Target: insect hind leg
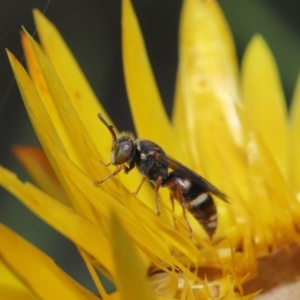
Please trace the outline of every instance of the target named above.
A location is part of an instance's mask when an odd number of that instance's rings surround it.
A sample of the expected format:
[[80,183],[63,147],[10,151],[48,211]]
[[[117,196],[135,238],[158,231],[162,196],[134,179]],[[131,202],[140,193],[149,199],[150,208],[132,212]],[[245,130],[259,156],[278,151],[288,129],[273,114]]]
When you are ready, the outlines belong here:
[[156,183],[155,181],[155,186],[154,190],[155,194],[156,208],[156,212],[158,216],[160,215],[159,200],[159,194],[158,196],[159,189],[162,183],[162,178],[160,175],[157,179]]
[[178,228],[177,221],[175,217],[174,218],[175,207],[174,196],[173,192],[170,191],[170,199],[172,207],[173,217],[173,221],[175,228]]
[[137,196],[139,191],[140,191],[141,188],[143,184],[147,178],[148,177],[144,176],[143,175],[142,180],[137,189],[133,194],[135,195],[133,196]]

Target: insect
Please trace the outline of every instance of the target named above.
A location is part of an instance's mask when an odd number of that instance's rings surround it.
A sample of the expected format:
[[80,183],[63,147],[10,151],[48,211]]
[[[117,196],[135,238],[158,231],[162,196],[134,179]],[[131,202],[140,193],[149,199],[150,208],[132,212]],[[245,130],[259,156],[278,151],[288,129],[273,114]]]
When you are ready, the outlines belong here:
[[228,203],[227,196],[205,179],[165,153],[163,149],[152,141],[135,139],[131,133],[123,132],[117,137],[112,125],[108,124],[100,113],[98,116],[101,121],[108,129],[112,136],[112,143],[111,162],[103,165],[107,166],[111,164],[117,166],[115,171],[100,181],[95,181],[93,185],[98,185],[104,182],[108,179],[116,175],[123,170],[127,174],[136,166],[143,176],[142,180],[135,193],[136,196],[146,179],[150,181],[154,188],[157,214],[160,214],[158,200],[158,194],[160,187],[166,187],[170,189],[170,198],[172,202],[172,206],[174,211],[174,198],[178,200],[183,210],[183,215],[192,238],[193,232],[186,215],[187,208],[203,227],[211,239],[216,231],[218,218],[216,207],[212,195],[214,195]]

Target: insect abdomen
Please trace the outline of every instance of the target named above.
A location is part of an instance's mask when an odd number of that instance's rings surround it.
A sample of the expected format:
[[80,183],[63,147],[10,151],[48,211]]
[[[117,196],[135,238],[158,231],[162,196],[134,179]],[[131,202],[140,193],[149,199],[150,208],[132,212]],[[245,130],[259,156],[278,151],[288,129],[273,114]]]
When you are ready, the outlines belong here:
[[188,201],[187,201],[184,194],[183,195],[184,200],[186,201],[185,205],[187,208],[199,222],[211,238],[214,234],[216,230],[217,226],[217,212],[215,204],[212,197],[209,193],[202,193],[192,200]]
[[213,199],[211,195],[208,191],[198,184],[192,181],[188,178],[182,177],[179,172],[174,171],[170,173],[168,178],[163,182],[163,186],[169,187],[175,198],[180,201],[180,197],[177,193],[177,185],[180,185],[181,189],[183,209],[188,209],[206,231],[211,239],[214,234],[217,227],[217,223],[218,219],[216,207]]

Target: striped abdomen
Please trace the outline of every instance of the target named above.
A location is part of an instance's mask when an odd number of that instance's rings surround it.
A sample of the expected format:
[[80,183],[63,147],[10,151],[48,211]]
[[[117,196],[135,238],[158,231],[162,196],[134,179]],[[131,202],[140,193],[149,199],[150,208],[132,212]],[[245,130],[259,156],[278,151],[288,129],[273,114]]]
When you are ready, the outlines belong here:
[[203,227],[210,237],[211,239],[214,234],[216,230],[218,218],[217,217],[217,212],[216,207],[211,195],[208,193],[202,193],[192,200],[187,200],[187,197],[186,197],[188,193],[183,193],[183,197],[185,201],[185,206],[193,215],[199,222]]
[[[216,207],[213,199],[210,193],[205,185],[201,185],[194,182],[188,178],[181,176],[180,172],[175,171],[170,173],[168,178],[162,182],[162,186],[165,186],[169,187],[175,198],[182,204],[183,208],[189,210],[204,228],[211,239],[214,234],[217,227],[217,223],[218,219]],[[181,191],[181,195],[177,195],[179,190]],[[188,223],[189,228],[191,226]],[[187,223],[189,221],[186,219]]]

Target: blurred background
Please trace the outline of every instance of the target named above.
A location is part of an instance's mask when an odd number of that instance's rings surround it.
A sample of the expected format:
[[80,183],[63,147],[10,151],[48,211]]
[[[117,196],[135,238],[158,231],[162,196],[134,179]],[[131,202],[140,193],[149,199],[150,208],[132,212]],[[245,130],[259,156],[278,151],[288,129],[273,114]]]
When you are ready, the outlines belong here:
[[[127,102],[121,59],[121,43],[120,26],[121,4],[120,0],[51,0],[49,4],[43,0],[0,0],[0,7],[0,164],[16,172],[22,180],[30,180],[11,152],[11,145],[39,145],[28,118],[13,77],[4,49],[8,48],[21,60],[23,55],[19,39],[19,34],[22,24],[32,35],[35,31],[32,15],[32,8],[39,8],[56,25],[75,56],[96,94],[118,127],[122,129],[134,131]],[[261,33],[271,48],[277,61],[288,105],[292,96],[300,65],[300,29],[299,6],[298,1],[252,0],[245,1],[231,0],[219,0],[233,33],[239,60],[240,60],[247,44],[254,33]],[[178,55],[178,24],[182,0],[132,0],[141,25],[149,55],[157,82],[168,113],[171,114]],[[36,245],[54,259],[58,265],[91,290],[95,291],[93,284],[73,245],[42,222],[10,195],[0,188],[0,222],[5,224]],[[114,288],[108,285],[108,289]]]

